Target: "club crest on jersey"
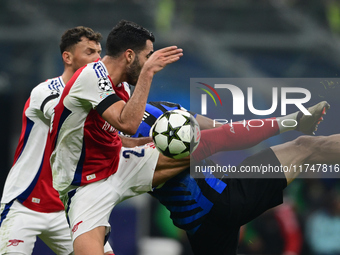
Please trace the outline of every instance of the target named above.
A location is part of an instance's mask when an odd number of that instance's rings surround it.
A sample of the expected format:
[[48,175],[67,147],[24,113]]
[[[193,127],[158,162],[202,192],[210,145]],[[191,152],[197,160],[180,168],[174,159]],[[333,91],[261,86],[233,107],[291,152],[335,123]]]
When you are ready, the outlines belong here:
[[77,231],[80,224],[84,222],[82,221],[81,221],[77,223],[73,226],[72,231],[74,233]]
[[21,243],[25,243],[24,242],[23,240],[13,239],[8,241],[9,243],[7,246],[7,247],[12,246],[17,246]]
[[99,79],[98,84],[99,89],[105,92],[112,91],[113,89],[112,85],[110,81],[107,77],[103,77]]

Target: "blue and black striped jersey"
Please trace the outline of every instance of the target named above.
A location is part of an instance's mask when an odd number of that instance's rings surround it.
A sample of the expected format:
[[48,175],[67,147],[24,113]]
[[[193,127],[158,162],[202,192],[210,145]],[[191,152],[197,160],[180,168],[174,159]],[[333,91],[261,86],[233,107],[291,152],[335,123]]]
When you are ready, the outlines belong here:
[[[176,226],[187,231],[188,234],[194,234],[200,226],[206,216],[210,211],[214,204],[217,200],[219,195],[226,188],[227,184],[221,180],[211,175],[209,177],[206,173],[198,178],[193,178],[190,174],[190,169],[189,168],[168,181],[161,187],[151,192],[151,195],[158,199],[170,212],[170,216]],[[133,137],[140,137],[149,136],[149,132],[152,125],[161,114],[169,110],[180,109],[184,109],[181,105],[168,102],[163,101],[159,102],[151,102],[147,104],[143,120],[137,132]],[[210,160],[206,160],[199,164],[211,165],[215,164]]]

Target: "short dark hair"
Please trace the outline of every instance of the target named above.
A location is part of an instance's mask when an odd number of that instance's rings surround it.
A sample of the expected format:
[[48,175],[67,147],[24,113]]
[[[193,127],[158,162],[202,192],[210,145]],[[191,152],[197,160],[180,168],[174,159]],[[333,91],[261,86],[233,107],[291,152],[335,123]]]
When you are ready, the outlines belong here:
[[90,28],[82,26],[79,26],[72,28],[65,31],[61,38],[60,44],[60,48],[61,54],[65,51],[69,51],[71,48],[73,46],[80,42],[82,37],[85,37],[92,41],[99,43],[102,38],[102,37],[101,33],[95,32]]
[[117,57],[120,54],[128,49],[131,49],[137,53],[145,48],[146,43],[147,39],[153,42],[155,41],[154,35],[149,31],[143,27],[133,22],[125,20],[122,20],[112,29],[107,38],[106,45],[106,55],[113,57]]

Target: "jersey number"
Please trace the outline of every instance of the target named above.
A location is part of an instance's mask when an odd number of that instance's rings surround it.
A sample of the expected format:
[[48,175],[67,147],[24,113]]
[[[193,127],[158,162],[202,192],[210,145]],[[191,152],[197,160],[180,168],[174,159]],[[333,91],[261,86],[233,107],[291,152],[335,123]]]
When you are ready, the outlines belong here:
[[126,158],[130,158],[130,154],[132,154],[138,157],[144,157],[145,151],[145,149],[142,149],[141,152],[138,152],[134,150],[125,150],[123,153],[123,157]]

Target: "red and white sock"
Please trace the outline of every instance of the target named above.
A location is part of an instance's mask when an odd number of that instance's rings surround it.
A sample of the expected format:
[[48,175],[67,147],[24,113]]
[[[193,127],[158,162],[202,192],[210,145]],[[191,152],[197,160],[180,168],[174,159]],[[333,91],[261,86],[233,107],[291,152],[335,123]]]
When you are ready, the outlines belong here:
[[236,123],[230,124],[226,124],[214,129],[202,130],[201,133],[200,143],[196,149],[192,154],[192,156],[195,161],[199,161],[204,159],[216,153],[221,151],[240,150],[252,147],[264,140],[269,138],[280,133],[280,131],[276,117],[267,119],[244,121]]

